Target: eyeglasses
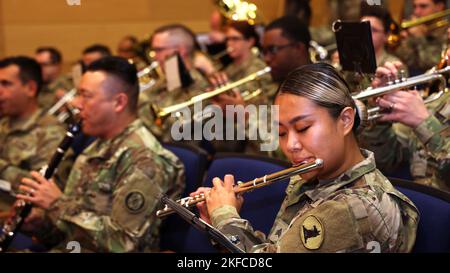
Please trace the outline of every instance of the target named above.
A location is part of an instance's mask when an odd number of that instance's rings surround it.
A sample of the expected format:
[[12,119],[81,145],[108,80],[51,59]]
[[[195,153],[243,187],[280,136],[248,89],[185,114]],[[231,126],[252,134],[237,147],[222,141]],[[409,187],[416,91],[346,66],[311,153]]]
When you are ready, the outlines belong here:
[[281,45],[274,45],[262,48],[262,51],[264,55],[272,54],[273,55],[277,54],[279,51],[285,48],[290,47],[295,45],[295,43],[289,43],[291,44]]

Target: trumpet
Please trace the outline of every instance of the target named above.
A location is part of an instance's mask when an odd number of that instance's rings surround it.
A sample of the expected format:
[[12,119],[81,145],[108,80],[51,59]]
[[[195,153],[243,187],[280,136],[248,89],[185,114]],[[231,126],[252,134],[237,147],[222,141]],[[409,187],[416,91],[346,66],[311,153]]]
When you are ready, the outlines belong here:
[[155,114],[158,121],[166,117],[172,113],[176,113],[187,107],[191,106],[202,101],[212,98],[244,84],[249,82],[260,78],[271,71],[271,67],[267,67],[263,69],[249,75],[242,79],[219,88],[212,91],[208,92],[192,97],[188,101],[184,102],[174,105],[163,108],[160,108],[156,105],[152,103],[151,108]]
[[[427,98],[424,102],[428,104],[437,100],[441,97],[447,92],[446,88],[447,84],[447,80],[443,75],[450,72],[450,67],[446,67],[446,68],[429,73],[405,79],[397,80],[389,85],[384,87],[374,88],[370,88],[363,91],[353,97],[354,100],[366,100],[377,97],[385,95],[400,89],[404,89],[426,83],[438,81],[439,83],[439,92]],[[380,107],[376,107],[368,110],[368,119],[371,121],[379,118],[383,115],[380,113],[381,109]]]
[[[317,159],[313,162],[307,163],[296,166],[283,170],[279,172],[264,176],[244,183],[239,181],[234,190],[236,194],[240,194],[252,191],[272,184],[276,182],[284,180],[293,176],[303,174],[315,170],[319,169],[323,167],[323,159]],[[178,203],[183,206],[187,208],[192,208],[198,203],[205,201],[205,196],[202,194],[196,196],[184,198],[176,201]],[[163,209],[156,212],[157,217],[161,218],[169,215],[175,212],[166,205]]]
[[142,92],[151,88],[157,83],[158,79],[160,79],[162,73],[158,70],[160,70],[159,63],[155,61],[153,61],[150,65],[138,72],[137,76],[139,81],[139,86],[140,92]]

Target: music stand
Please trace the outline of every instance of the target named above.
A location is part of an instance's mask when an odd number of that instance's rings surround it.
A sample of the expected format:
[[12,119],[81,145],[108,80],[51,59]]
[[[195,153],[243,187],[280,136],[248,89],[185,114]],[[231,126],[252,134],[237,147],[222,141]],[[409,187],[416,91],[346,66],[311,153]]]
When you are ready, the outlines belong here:
[[158,197],[161,201],[163,203],[174,210],[181,218],[187,222],[192,225],[197,229],[208,234],[209,237],[214,240],[225,248],[232,253],[246,253],[238,247],[228,239],[225,235],[215,228],[205,222],[190,211],[176,202],[172,200],[165,195],[161,193]]
[[370,74],[374,74],[377,66],[375,53],[372,39],[371,26],[369,21],[357,22],[343,22],[339,20],[333,23],[333,32],[335,33],[341,66],[346,71],[352,71],[360,75],[364,73]]

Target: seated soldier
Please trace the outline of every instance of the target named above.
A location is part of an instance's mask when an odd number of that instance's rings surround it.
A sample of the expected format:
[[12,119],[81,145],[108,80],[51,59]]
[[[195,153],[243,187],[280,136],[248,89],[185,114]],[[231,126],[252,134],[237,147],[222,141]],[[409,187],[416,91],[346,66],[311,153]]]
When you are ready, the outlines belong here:
[[151,109],[151,104],[155,104],[159,107],[164,107],[183,102],[194,96],[202,93],[209,85],[207,81],[201,73],[194,66],[193,60],[195,51],[195,41],[191,31],[186,26],[176,24],[163,26],[157,29],[153,34],[150,43],[154,54],[154,58],[158,63],[164,75],[165,74],[164,67],[165,61],[170,57],[179,54],[193,82],[188,86],[183,86],[169,91],[166,79],[160,79],[152,88],[142,91],[139,98],[139,115],[145,125],[159,140],[167,142],[172,140],[171,131],[171,126],[175,120],[170,118],[166,120],[161,124],[155,124],[155,116]]
[[[21,179],[29,174],[33,170],[38,170],[48,164],[59,143],[64,137],[65,130],[57,120],[38,107],[38,96],[42,83],[41,68],[37,62],[31,58],[19,56],[6,58],[0,61],[0,112],[3,117],[0,121],[0,178],[3,190],[9,191],[13,195],[17,192]],[[8,197],[2,195],[3,206],[0,210],[6,209],[6,204],[10,205],[12,203],[3,199]]]
[[70,91],[74,86],[72,78],[69,74],[62,74],[62,61],[63,63],[62,55],[56,48],[50,47],[41,47],[36,50],[35,54],[35,58],[37,62],[41,65],[43,81],[43,86],[39,94],[38,98],[39,106],[46,110],[53,106],[57,99],[56,98],[57,91],[61,89],[65,92]]
[[[419,25],[419,26],[408,29],[402,33],[403,39],[400,45],[395,51],[394,53],[407,65],[411,75],[421,74],[430,69],[438,63],[441,57],[441,54],[447,46],[447,37],[446,33],[447,29],[444,27],[428,29],[426,25]],[[413,10],[412,19],[418,19],[446,10],[447,0],[413,0]]]
[[[450,94],[446,94],[433,103],[426,105],[418,91],[396,91],[377,99],[378,106],[388,111],[375,125],[364,131],[361,137],[361,146],[374,151],[378,166],[383,171],[394,175],[403,164],[408,164],[411,175],[415,182],[435,187],[442,190],[450,191],[450,110]],[[400,64],[387,63],[384,67],[377,68],[377,76],[373,83],[373,87],[382,86],[387,76],[393,78],[397,75]],[[404,128],[399,130],[396,128]]]
[[158,251],[160,222],[156,218],[155,213],[158,203],[157,195],[163,192],[174,198],[184,190],[184,169],[182,163],[170,152],[164,149],[137,117],[138,84],[136,68],[126,60],[118,57],[106,57],[91,64],[81,79],[79,94],[74,103],[79,108],[82,121],[82,132],[98,138],[77,158],[63,192],[51,181],[46,180],[37,172],[31,172],[33,179],[23,179],[21,189],[30,195],[17,195],[22,199],[45,211],[44,215],[36,213],[30,215],[27,224],[40,223],[33,228],[37,238],[48,245],[57,245],[52,251],[64,251],[68,242],[73,241],[79,242],[83,252],[131,252]]
[[223,181],[218,178],[213,179],[213,189],[201,188],[190,196],[204,193],[207,201],[198,204],[202,218],[228,236],[236,236],[240,248],[247,252],[323,253],[328,252],[369,252],[373,250],[372,246],[377,245],[380,252],[410,252],[414,245],[418,221],[418,210],[410,200],[392,186],[388,179],[377,170],[372,152],[360,149],[356,136],[361,122],[355,103],[350,94],[348,86],[336,70],[328,64],[314,64],[301,67],[292,72],[281,86],[275,100],[276,105],[280,106],[279,125],[279,142],[282,149],[294,166],[313,162],[319,159],[323,160],[322,168],[312,170],[300,176],[294,176],[286,190],[287,194],[268,237],[260,232],[254,231],[250,223],[238,214],[243,201],[242,197],[234,192],[234,176],[227,175]]

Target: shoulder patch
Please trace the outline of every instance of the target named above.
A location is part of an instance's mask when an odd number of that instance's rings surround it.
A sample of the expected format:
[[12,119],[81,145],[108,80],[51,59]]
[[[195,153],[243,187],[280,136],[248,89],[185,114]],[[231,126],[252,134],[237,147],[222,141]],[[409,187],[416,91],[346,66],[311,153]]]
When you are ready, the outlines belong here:
[[125,198],[125,205],[129,212],[132,213],[138,213],[142,211],[145,206],[146,201],[143,193],[137,191],[133,191],[133,192],[128,193]]
[[305,248],[311,250],[315,250],[319,249],[322,245],[324,240],[324,233],[325,231],[323,225],[319,219],[313,215],[306,217],[300,228],[300,234],[301,240]]

